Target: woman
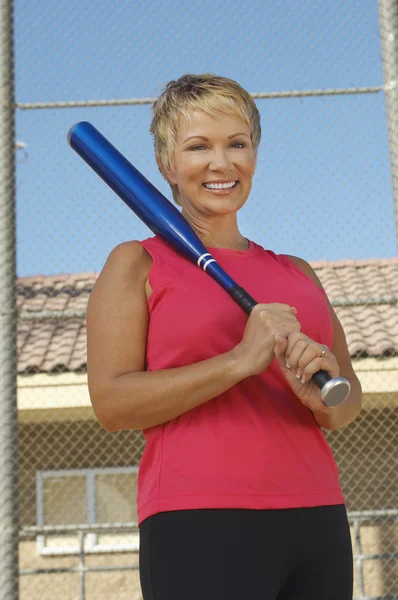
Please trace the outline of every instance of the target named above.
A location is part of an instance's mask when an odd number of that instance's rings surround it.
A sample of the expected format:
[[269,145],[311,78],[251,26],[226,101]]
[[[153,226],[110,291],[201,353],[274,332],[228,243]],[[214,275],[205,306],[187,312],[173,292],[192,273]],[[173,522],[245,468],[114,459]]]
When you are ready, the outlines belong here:
[[[140,574],[144,600],[260,600],[352,600],[352,554],[346,513],[334,459],[320,427],[336,430],[355,420],[361,408],[361,389],[351,364],[343,330],[313,270],[303,259],[276,254],[245,238],[238,229],[237,214],[249,198],[261,134],[259,113],[250,95],[233,80],[213,75],[187,75],[169,83],[153,107],[152,131],[158,165],[184,215],[207,248],[232,277],[259,302],[249,318],[213,280],[155,236],[145,240],[122,243],[112,251],[93,289],[88,306],[88,380],[91,399],[98,420],[107,431],[142,429],[147,439],[139,473],[138,511],[140,531]],[[350,395],[342,405],[327,409],[310,377],[321,368],[352,383]]]

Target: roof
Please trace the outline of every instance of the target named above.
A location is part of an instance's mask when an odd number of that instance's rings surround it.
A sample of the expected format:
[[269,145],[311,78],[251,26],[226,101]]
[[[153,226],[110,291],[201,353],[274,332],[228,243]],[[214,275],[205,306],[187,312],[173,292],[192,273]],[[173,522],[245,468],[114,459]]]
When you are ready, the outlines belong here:
[[[89,295],[98,274],[92,272],[66,275],[21,277],[17,281],[17,299],[19,315],[18,330],[18,373],[23,374],[45,372],[83,372],[86,367],[86,341],[85,312]],[[387,259],[327,261],[311,263],[322,283],[346,334],[350,355],[354,358],[398,355],[398,258]]]

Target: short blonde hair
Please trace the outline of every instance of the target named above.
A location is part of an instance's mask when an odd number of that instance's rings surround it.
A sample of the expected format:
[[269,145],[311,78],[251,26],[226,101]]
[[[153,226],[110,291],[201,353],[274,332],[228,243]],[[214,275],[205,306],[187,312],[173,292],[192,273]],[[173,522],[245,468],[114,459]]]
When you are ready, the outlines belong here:
[[[251,95],[234,80],[209,73],[199,75],[186,74],[175,81],[170,81],[152,107],[152,119],[150,127],[150,131],[154,139],[155,156],[160,171],[164,178],[168,181],[167,173],[172,169],[174,151],[181,115],[189,119],[193,110],[199,110],[215,117],[222,113],[233,114],[243,119],[250,128],[252,145],[256,156],[261,137],[260,114]],[[176,203],[180,205],[178,187],[169,183]]]

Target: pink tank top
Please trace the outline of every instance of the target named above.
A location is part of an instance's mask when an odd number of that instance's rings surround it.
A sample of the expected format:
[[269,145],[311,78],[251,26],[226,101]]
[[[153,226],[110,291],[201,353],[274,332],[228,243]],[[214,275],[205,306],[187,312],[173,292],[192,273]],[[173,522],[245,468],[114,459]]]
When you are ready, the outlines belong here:
[[[146,443],[138,474],[138,523],[158,512],[187,509],[216,508],[275,509],[339,504],[344,503],[336,463],[323,433],[309,409],[303,406],[289,387],[275,359],[261,375],[248,377],[222,394],[166,423],[144,430]],[[248,317],[243,311],[217,283],[194,264],[176,254],[165,242],[156,236],[140,242],[154,259],[148,279],[153,291],[148,300],[150,316],[146,354],[146,367],[148,371],[189,365],[229,351],[241,340]],[[325,294],[289,259],[251,242],[247,251],[207,248],[230,276],[260,303],[285,303],[295,307],[303,332],[316,341],[332,346],[333,329]]]

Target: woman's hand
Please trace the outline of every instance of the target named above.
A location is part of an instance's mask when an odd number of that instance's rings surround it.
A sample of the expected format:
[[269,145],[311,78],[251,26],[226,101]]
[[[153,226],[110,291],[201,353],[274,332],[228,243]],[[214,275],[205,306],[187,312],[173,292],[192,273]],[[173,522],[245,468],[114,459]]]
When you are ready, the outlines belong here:
[[311,379],[312,375],[321,369],[326,371],[333,377],[339,376],[340,372],[339,366],[336,358],[328,348],[325,355],[322,358],[322,350],[327,347],[312,340],[307,336],[299,332],[294,332],[288,335],[281,333],[276,334],[275,355],[279,363],[282,372],[296,395],[304,405],[313,411],[325,410],[325,406],[321,400],[320,389]]
[[268,304],[257,304],[252,310],[247,322],[241,342],[231,351],[237,360],[238,367],[243,378],[253,375],[257,375],[263,372],[267,368],[274,358],[274,353],[276,342],[275,336],[278,332],[287,336],[292,333],[300,331],[300,324],[296,318],[296,309],[288,305],[279,303],[272,303]]

